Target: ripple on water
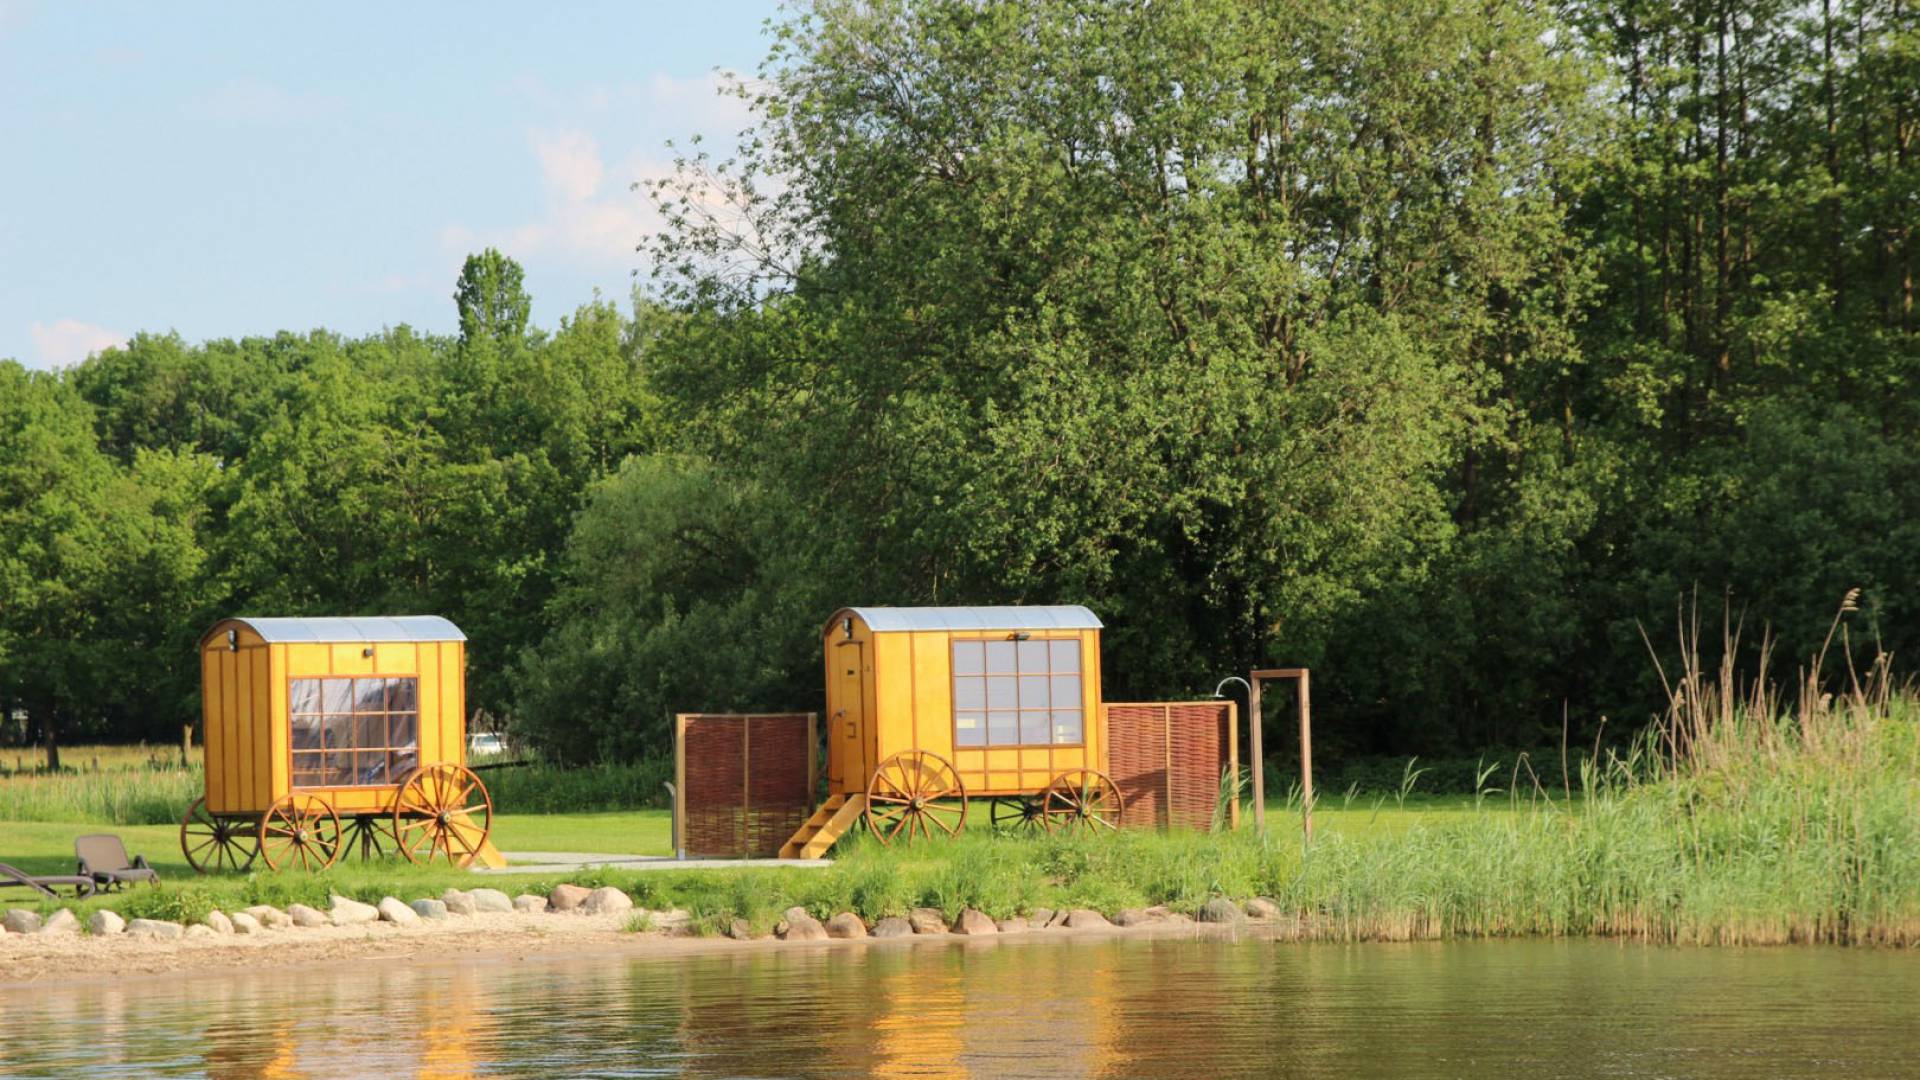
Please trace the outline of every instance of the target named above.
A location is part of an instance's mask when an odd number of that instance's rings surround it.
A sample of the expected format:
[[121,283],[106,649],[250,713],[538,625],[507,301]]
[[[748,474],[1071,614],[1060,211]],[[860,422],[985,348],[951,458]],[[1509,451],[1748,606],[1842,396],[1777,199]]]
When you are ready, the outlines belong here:
[[1588,941],[1335,946],[1178,939],[1038,938],[741,951],[670,957],[556,956],[238,972],[79,986],[50,983],[0,992],[0,1075],[62,1077],[654,1077],[1451,1077],[1470,1074],[1550,1076],[1872,1076],[1909,1074],[1920,1017],[1920,965],[1904,954],[1826,949],[1666,949]]

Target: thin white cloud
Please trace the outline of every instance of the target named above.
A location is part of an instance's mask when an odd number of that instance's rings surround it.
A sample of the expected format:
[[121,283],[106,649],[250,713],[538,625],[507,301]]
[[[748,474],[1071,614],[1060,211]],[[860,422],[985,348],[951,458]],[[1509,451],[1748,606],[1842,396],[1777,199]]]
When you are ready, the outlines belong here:
[[575,130],[555,133],[535,133],[531,139],[547,186],[568,202],[581,202],[591,199],[598,190],[604,175],[604,170],[597,143],[587,134]]
[[[665,224],[648,193],[632,186],[673,176],[672,157],[660,143],[670,134],[699,134],[726,146],[751,120],[750,109],[738,97],[722,93],[730,77],[717,71],[686,78],[657,73],[642,81],[558,91],[527,75],[515,80],[512,88],[563,119],[529,132],[528,144],[541,178],[540,209],[521,224],[492,228],[450,223],[441,230],[441,245],[451,256],[492,245],[518,258],[550,258],[591,269],[634,268],[639,259],[635,249]],[[605,113],[646,115],[658,150],[650,153],[629,142],[625,154],[608,154],[584,121],[597,120],[595,126],[606,131]]]
[[541,212],[530,221],[492,231],[451,224],[441,229],[441,245],[453,254],[491,245],[517,257],[553,257],[596,268],[633,266],[637,244],[662,224],[646,193],[629,190],[634,181],[656,178],[670,172],[670,164],[632,156],[613,170],[615,183],[607,184],[609,169],[596,141],[582,131],[535,131],[528,139],[543,180]]
[[35,322],[30,325],[29,334],[33,344],[37,366],[53,369],[77,363],[100,351],[124,346],[129,339],[126,334],[72,319],[62,319],[50,324]]
[[730,89],[734,76],[726,72],[715,71],[687,78],[658,73],[652,75],[638,94],[645,106],[675,118],[675,126],[711,138],[731,137],[749,125],[752,119],[749,105]]

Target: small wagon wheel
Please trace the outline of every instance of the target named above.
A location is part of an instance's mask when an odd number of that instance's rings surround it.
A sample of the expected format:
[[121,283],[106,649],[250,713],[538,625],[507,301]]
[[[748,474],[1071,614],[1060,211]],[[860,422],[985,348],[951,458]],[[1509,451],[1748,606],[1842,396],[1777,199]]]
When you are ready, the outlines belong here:
[[346,827],[346,846],[349,851],[357,849],[362,861],[373,861],[384,858],[398,851],[397,837],[393,830],[392,819],[384,813],[376,814],[357,814],[350,819]]
[[1043,828],[1044,814],[1043,796],[1016,796],[997,798],[992,801],[990,812],[991,821],[995,830],[1026,834],[1037,833]]
[[1103,773],[1090,769],[1074,769],[1057,776],[1049,785],[1043,798],[1043,818],[1045,830],[1052,832],[1079,829],[1090,832],[1117,829],[1123,808],[1122,797],[1116,785]]
[[217,870],[246,870],[259,853],[258,838],[254,830],[240,819],[215,815],[207,810],[205,797],[201,797],[192,803],[183,818],[180,830],[182,852],[195,872],[203,874]]
[[[916,832],[930,839],[938,832],[948,837],[956,837],[965,825],[967,799],[959,774],[947,760],[929,752],[914,750],[893,755],[882,762],[870,779],[864,816],[868,828],[884,846],[901,837],[911,842]],[[956,806],[940,800],[958,800]]]
[[491,830],[492,801],[479,777],[468,768],[449,762],[419,767],[409,772],[399,787],[393,813],[393,829],[399,851],[412,863],[430,863],[438,853],[444,853],[450,863],[466,868],[483,849]]
[[270,869],[297,868],[304,870],[326,869],[336,861],[341,851],[342,827],[337,813],[324,797],[308,793],[295,792],[280,797],[262,816],[257,832],[260,854]]

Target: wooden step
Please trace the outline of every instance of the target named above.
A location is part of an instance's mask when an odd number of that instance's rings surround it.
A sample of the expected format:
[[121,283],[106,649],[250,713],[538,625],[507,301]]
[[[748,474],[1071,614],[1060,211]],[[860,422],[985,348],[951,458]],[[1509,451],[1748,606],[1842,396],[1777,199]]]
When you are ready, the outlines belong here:
[[849,796],[838,794],[832,796],[818,808],[808,820],[781,848],[779,857],[785,859],[820,859],[863,813],[867,801],[864,792]]

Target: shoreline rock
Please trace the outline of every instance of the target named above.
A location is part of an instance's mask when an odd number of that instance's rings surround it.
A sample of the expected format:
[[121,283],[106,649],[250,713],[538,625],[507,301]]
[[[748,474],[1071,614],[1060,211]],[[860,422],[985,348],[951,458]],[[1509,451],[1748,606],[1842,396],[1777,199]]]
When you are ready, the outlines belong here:
[[342,896],[336,895],[332,897],[331,908],[328,916],[333,925],[341,926],[361,925],[379,920],[380,914],[376,907]]
[[263,927],[268,930],[282,930],[290,928],[293,924],[293,920],[288,913],[272,906],[263,904],[248,907],[243,911],[254,918]]
[[165,921],[136,918],[127,923],[124,936],[131,938],[149,938],[161,940],[176,940],[184,937],[185,929],[178,923]]
[[41,935],[49,936],[78,935],[81,925],[77,917],[71,910],[62,908],[46,919],[38,932]]
[[417,925],[421,920],[421,916],[413,907],[392,896],[388,896],[379,901],[376,907],[379,917],[383,921],[402,926]]
[[825,924],[825,929],[828,936],[835,939],[860,939],[868,936],[868,930],[863,920],[858,916],[850,912],[842,912],[831,917]]
[[9,909],[0,921],[0,927],[6,932],[18,934],[28,934],[35,933],[41,928],[43,920],[37,912],[21,909]]
[[503,892],[490,888],[476,888],[467,892],[474,905],[476,912],[487,913],[508,913],[514,910],[513,901]]
[[326,914],[302,904],[289,904],[286,913],[292,927],[311,928],[331,925],[331,921]]
[[825,926],[802,907],[795,906],[788,909],[783,915],[780,927],[776,927],[776,934],[784,940],[796,941],[827,940],[828,934]]
[[999,932],[997,924],[989,917],[976,909],[968,908],[963,910],[953,926],[951,932],[959,935],[976,936],[996,934]]
[[[629,911],[634,907],[633,900],[623,891],[610,885],[593,890],[580,906],[580,910],[588,915],[596,915]],[[511,910],[510,901],[507,910]]]
[[1205,902],[1195,914],[1196,920],[1203,923],[1226,924],[1235,924],[1241,922],[1245,916],[1240,906],[1227,899],[1216,897]]

